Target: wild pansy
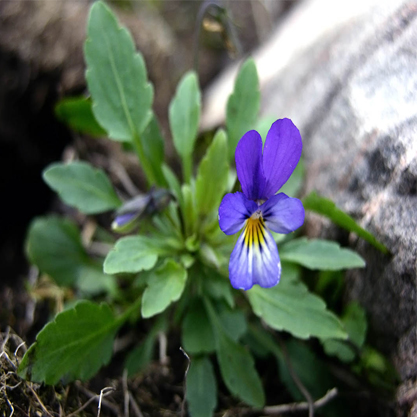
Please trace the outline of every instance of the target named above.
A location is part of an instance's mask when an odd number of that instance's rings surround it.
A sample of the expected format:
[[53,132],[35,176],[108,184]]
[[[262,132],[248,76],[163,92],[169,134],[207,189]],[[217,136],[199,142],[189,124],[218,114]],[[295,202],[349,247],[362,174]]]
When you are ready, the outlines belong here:
[[269,230],[283,234],[291,233],[304,223],[304,207],[299,199],[289,197],[283,193],[275,194],[285,184],[293,172],[301,156],[302,142],[299,131],[290,119],[280,119],[273,123],[267,135],[264,148],[262,153],[262,139],[258,132],[253,130],[243,135],[237,146],[235,156],[237,175],[243,191],[225,195],[219,207],[219,224],[222,231],[229,236],[243,229],[231,255],[229,265],[229,277],[233,288],[248,290],[255,284],[267,288],[275,285],[280,281],[281,267],[277,246]]

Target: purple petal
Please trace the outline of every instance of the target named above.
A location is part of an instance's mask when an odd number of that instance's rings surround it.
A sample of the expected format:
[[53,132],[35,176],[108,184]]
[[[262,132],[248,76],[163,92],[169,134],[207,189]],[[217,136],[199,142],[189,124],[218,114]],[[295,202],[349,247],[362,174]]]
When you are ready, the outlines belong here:
[[112,226],[114,229],[121,228],[131,221],[137,217],[138,217],[138,213],[124,213],[126,214],[121,214],[116,217],[113,222]]
[[301,136],[299,131],[290,119],[280,119],[273,123],[267,135],[263,153],[263,172],[266,180],[266,185],[264,191],[264,197],[268,198],[276,193],[285,183],[289,178],[294,170],[300,158],[302,150],[302,143]]
[[256,203],[247,199],[242,192],[237,192],[233,194],[230,193],[225,195],[219,207],[219,222],[220,228],[225,234],[230,235],[237,233],[243,226],[245,221],[256,211],[258,207]]
[[305,212],[301,201],[296,198],[289,198],[285,193],[280,193],[273,196],[266,201],[260,208],[265,223],[268,228],[277,233],[286,234],[292,232],[302,226],[304,222]]
[[236,244],[230,258],[229,267],[229,276],[232,286],[237,289],[249,290],[255,283],[267,289],[275,285],[279,282],[281,272],[281,267],[277,247],[273,238],[261,220],[256,224],[256,220],[249,219]]
[[247,198],[254,201],[263,198],[265,184],[265,180],[262,169],[262,139],[258,132],[253,130],[246,133],[240,140],[237,146],[235,156],[237,175],[240,182],[243,192]]

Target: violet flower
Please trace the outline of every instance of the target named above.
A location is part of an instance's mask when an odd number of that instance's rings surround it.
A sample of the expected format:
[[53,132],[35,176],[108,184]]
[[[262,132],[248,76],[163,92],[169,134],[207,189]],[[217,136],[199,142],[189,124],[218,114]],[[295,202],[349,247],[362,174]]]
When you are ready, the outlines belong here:
[[265,288],[272,287],[280,281],[281,265],[276,243],[269,230],[284,234],[294,231],[304,223],[304,207],[299,199],[289,197],[283,193],[275,194],[288,180],[300,159],[302,148],[301,134],[290,119],[280,119],[273,123],[268,133],[262,154],[262,139],[258,132],[252,130],[243,135],[237,146],[235,156],[237,175],[243,191],[225,195],[219,207],[219,224],[222,231],[229,236],[244,228],[236,243],[229,262],[229,277],[233,288],[248,290],[255,284]]

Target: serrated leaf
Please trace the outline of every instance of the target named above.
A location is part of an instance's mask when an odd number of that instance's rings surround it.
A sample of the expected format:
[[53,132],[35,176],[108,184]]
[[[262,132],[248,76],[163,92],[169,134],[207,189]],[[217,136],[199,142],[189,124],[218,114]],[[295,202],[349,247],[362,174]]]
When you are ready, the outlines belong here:
[[217,358],[222,376],[225,383],[230,392],[238,397],[250,405],[259,408],[263,406],[265,402],[265,397],[260,379],[255,367],[254,360],[251,354],[241,345],[233,340],[226,332],[210,303],[206,300],[205,304],[210,320],[215,337]]
[[125,273],[134,273],[152,269],[155,265],[159,256],[166,251],[159,240],[146,236],[128,236],[118,240],[115,246],[108,254],[104,262],[104,272],[108,274]]
[[336,242],[316,239],[299,238],[301,239],[295,239],[281,246],[280,254],[281,260],[300,264],[307,268],[314,270],[339,270],[351,268],[360,268],[365,267],[365,261],[356,253],[348,249],[342,248]]
[[59,285],[66,286],[74,285],[77,281],[80,274],[81,270],[88,261],[87,255],[82,245],[79,231],[75,224],[67,219],[62,219],[55,217],[41,217],[35,219],[30,225],[26,243],[27,253],[31,263],[35,264],[40,270],[53,278]]
[[55,107],[55,113],[59,120],[65,123],[77,132],[95,137],[101,137],[106,135],[106,131],[100,126],[94,116],[92,109],[92,103],[90,98],[82,97],[73,97],[60,100]]
[[173,302],[179,299],[184,289],[187,277],[187,271],[179,264],[171,259],[169,259],[152,274],[147,281],[148,285],[143,295],[141,312],[144,318],[148,318],[162,312]]
[[80,301],[76,306],[57,315],[53,322],[47,324],[37,336],[36,341],[25,354],[18,371],[20,376],[36,382],[44,382],[52,385],[57,383],[61,380],[67,382],[77,379],[86,380],[92,377],[101,367],[110,361],[115,333],[120,325],[120,321],[116,319],[107,304],[98,305],[88,301]]
[[261,318],[272,328],[276,330],[284,330],[297,337],[304,339],[314,336],[324,339],[333,338],[346,338],[346,334],[338,318],[326,308],[324,301],[315,295],[309,292],[306,286],[300,282],[296,283],[282,281],[279,285],[272,288],[265,289],[257,286],[246,292],[253,310],[255,314]]
[[152,112],[152,116],[148,124],[142,134],[142,140],[145,157],[150,161],[150,165],[152,169],[158,185],[164,187],[166,183],[161,167],[163,163],[164,159],[164,139],[160,130],[160,127],[155,115]]
[[255,128],[257,118],[260,106],[260,96],[259,83],[255,61],[250,58],[245,61],[240,70],[237,77],[232,95],[228,99],[227,107],[226,122],[228,138],[228,147],[229,159],[233,159],[235,154],[236,147],[243,134],[250,130]]
[[338,208],[337,207],[334,202],[329,199],[320,196],[315,192],[313,192],[303,199],[303,204],[306,209],[327,217],[334,223],[343,228],[356,234],[371,244],[383,253],[388,254],[389,250],[381,243],[369,232],[359,226],[353,218]]
[[197,174],[196,183],[196,204],[198,213],[203,216],[210,214],[212,210],[217,209],[224,194],[227,188],[229,167],[227,152],[227,138],[224,130],[219,130],[216,134],[204,157],[200,163]]
[[201,299],[196,299],[190,306],[184,318],[182,329],[182,344],[186,352],[190,354],[210,353],[215,350],[215,344],[213,332],[211,328],[208,316]]
[[57,192],[62,200],[67,204],[75,207],[85,214],[95,214],[100,213],[118,208],[122,204],[104,171],[94,168],[88,163],[80,161],[76,161],[68,164],[58,163],[51,164],[44,170],[43,175],[44,180],[53,190]]
[[195,72],[191,71],[185,74],[179,83],[174,97],[169,106],[169,119],[171,131],[175,148],[181,157],[190,157],[193,151],[195,142],[197,136],[201,107],[201,95],[198,84],[198,79]]
[[87,65],[86,76],[89,90],[93,99],[93,112],[98,122],[108,133],[110,138],[120,141],[132,141],[134,137],[141,134],[150,120],[153,95],[152,86],[148,83],[145,65],[142,55],[137,53],[130,33],[124,28],[120,27],[113,13],[104,3],[98,1],[91,6],[88,22],[88,36],[85,45],[85,57]]
[[187,375],[186,384],[186,396],[189,412],[191,417],[211,417],[217,405],[217,388],[215,374],[210,360],[206,357],[202,357],[198,358],[192,358],[190,368]]

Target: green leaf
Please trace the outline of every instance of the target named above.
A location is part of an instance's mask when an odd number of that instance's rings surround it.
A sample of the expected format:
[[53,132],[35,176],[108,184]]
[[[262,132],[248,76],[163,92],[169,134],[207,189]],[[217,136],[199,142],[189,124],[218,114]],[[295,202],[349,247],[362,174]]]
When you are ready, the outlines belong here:
[[99,125],[94,116],[92,109],[92,104],[91,99],[83,97],[72,97],[60,100],[55,107],[55,113],[59,120],[65,123],[77,132],[87,134],[94,137],[101,137],[107,134],[105,130]]
[[171,102],[169,108],[169,119],[174,145],[178,153],[182,157],[190,157],[193,151],[196,138],[197,137],[201,106],[201,95],[198,84],[198,79],[195,72],[187,72],[182,78],[177,88],[175,96]]
[[151,115],[151,106],[153,98],[153,87],[148,83],[145,65],[142,55],[135,52],[135,47],[131,35],[126,29],[120,27],[113,13],[104,3],[99,1],[93,4],[90,11],[88,22],[88,36],[85,46],[85,57],[87,65],[86,76],[89,90],[93,99],[93,112],[98,122],[108,133],[110,138],[120,141],[132,141],[134,137],[141,134],[149,122]]
[[128,371],[128,377],[132,376],[145,370],[152,360],[155,342],[159,332],[162,331],[166,331],[167,324],[165,318],[161,315],[155,323],[152,328],[142,343],[137,347],[130,352],[127,357],[125,363],[125,367]]
[[170,167],[163,163],[162,167],[162,171],[165,179],[168,184],[170,190],[174,195],[180,206],[182,205],[182,197],[181,186],[179,181],[175,174],[171,169]]
[[275,116],[265,116],[257,121],[255,130],[259,133],[262,139],[263,143],[264,146],[266,138],[268,132],[272,125],[277,119]]
[[208,313],[215,337],[217,357],[223,379],[230,392],[252,406],[260,408],[265,404],[265,397],[260,379],[255,367],[254,361],[252,356],[245,348],[230,337],[225,330],[210,303],[205,299],[205,305]]
[[279,191],[291,197],[295,197],[298,195],[302,188],[304,181],[305,172],[303,160],[301,158],[294,171],[287,182],[283,186]]
[[257,118],[260,106],[260,97],[259,82],[255,63],[253,59],[249,58],[242,66],[237,77],[232,95],[229,98],[227,105],[226,126],[227,126],[229,159],[233,159],[238,141],[248,131],[255,128]]
[[55,163],[49,166],[44,170],[43,175],[44,180],[54,191],[58,192],[61,199],[67,204],[75,207],[85,214],[95,214],[100,213],[118,208],[121,204],[120,200],[117,196],[107,176],[102,170],[93,168],[90,164],[81,161],[78,161],[67,164],[59,163]]
[[[182,204],[181,209],[183,216],[184,223],[186,236],[189,238],[192,238],[192,244],[199,243],[195,238],[195,233],[197,225],[197,217],[195,199],[195,195],[192,188],[189,184],[183,184],[181,188],[182,198]],[[197,246],[192,250],[190,246],[190,250],[193,251],[197,249]]]
[[134,273],[152,269],[155,265],[159,255],[165,253],[165,250],[160,242],[156,239],[145,236],[128,236],[118,240],[115,246],[108,254],[104,263],[104,272],[108,274],[125,273]]
[[155,177],[159,186],[165,186],[166,182],[161,168],[164,160],[164,139],[160,130],[160,127],[155,115],[153,113],[151,118],[142,135],[143,148],[145,156],[149,161]]
[[58,314],[53,322],[47,324],[37,336],[36,341],[26,353],[19,367],[18,371],[20,376],[36,382],[44,382],[52,385],[58,383],[61,379],[67,382],[77,379],[86,380],[92,377],[104,365],[110,362],[115,334],[121,322],[115,318],[107,304],[98,305],[88,301],[80,301],[75,307]]
[[[349,341],[359,349],[364,345],[367,328],[367,324],[365,312],[361,306],[357,303],[353,302],[347,306],[341,319],[347,332],[349,337]],[[336,356],[341,360],[345,362],[350,362],[356,357],[356,351],[353,346],[342,341],[336,340],[325,340],[322,344],[327,355]]]
[[206,294],[215,299],[221,300],[222,299],[232,308],[234,308],[235,302],[233,297],[232,288],[228,279],[220,275],[215,271],[211,269],[207,269],[203,283],[203,293]]
[[210,360],[206,357],[201,357],[199,358],[193,358],[187,375],[186,384],[186,395],[189,411],[191,417],[211,417],[217,405],[217,388],[215,374]]
[[80,268],[79,276],[77,282],[77,287],[82,295],[86,296],[86,298],[96,295],[100,293],[105,292],[114,297],[117,293],[118,289],[116,285],[115,276],[104,274],[103,269],[101,262],[93,263],[95,262],[89,262],[91,263]]
[[212,331],[207,313],[203,305],[201,299],[196,299],[190,306],[183,320],[182,333],[182,344],[186,352],[190,354],[210,353],[215,350],[215,345],[213,331]]
[[329,199],[320,196],[315,192],[313,192],[303,199],[303,204],[306,209],[327,217],[334,223],[343,228],[356,234],[371,244],[383,253],[388,254],[389,250],[370,233],[358,225],[354,219],[335,206],[335,203]]
[[35,219],[30,225],[26,243],[27,253],[31,263],[35,264],[41,271],[47,274],[55,280],[59,285],[66,286],[74,285],[77,281],[80,274],[81,270],[88,261],[87,255],[82,245],[79,231],[75,224],[67,219],[62,219],[55,217],[41,217]]
[[131,351],[126,358],[125,367],[127,370],[129,378],[130,377],[145,370],[152,360],[155,342],[156,342],[156,336],[149,336],[138,346]]
[[281,246],[280,254],[281,260],[300,264],[307,268],[314,270],[339,270],[351,268],[358,268],[365,267],[365,261],[356,253],[348,249],[342,248],[335,242],[318,239],[313,239],[302,238],[293,240]]
[[148,286],[143,294],[142,303],[142,315],[145,319],[162,312],[173,302],[179,299],[184,289],[187,277],[187,271],[179,264],[171,259],[169,259],[152,274],[147,281]]
[[339,358],[343,362],[347,363],[352,362],[355,358],[356,354],[354,349],[349,345],[342,341],[333,339],[328,339],[323,342],[323,346],[325,353],[329,356],[335,356]]
[[283,280],[280,284],[272,288],[265,289],[257,286],[246,292],[253,310],[255,314],[261,318],[272,328],[276,330],[284,330],[299,338],[305,339],[314,336],[324,339],[331,338],[346,338],[346,334],[339,320],[334,314],[327,310],[324,301],[315,295],[309,292],[306,286],[300,282],[296,283],[292,282],[287,282]]
[[199,166],[196,181],[196,204],[198,213],[203,216],[209,215],[212,210],[217,209],[224,194],[227,188],[229,167],[227,153],[227,138],[224,130],[219,130],[216,134],[213,140]]
[[342,317],[342,321],[344,324],[349,336],[349,340],[359,348],[361,348],[365,341],[367,329],[367,325],[366,314],[363,308],[356,302],[351,302],[346,308]]
[[[335,381],[328,369],[328,365],[320,360],[307,346],[299,341],[293,339],[285,343],[287,352],[293,371],[298,377],[310,393],[315,400],[321,397],[331,388],[334,387]],[[305,401],[305,398],[293,380],[289,371],[287,362],[283,355],[277,356],[280,372],[280,379],[286,386],[293,397],[297,401]]]
[[228,306],[225,306],[219,310],[218,317],[223,327],[226,332],[234,341],[238,341],[247,331],[247,323],[246,318],[243,311],[229,308]]

